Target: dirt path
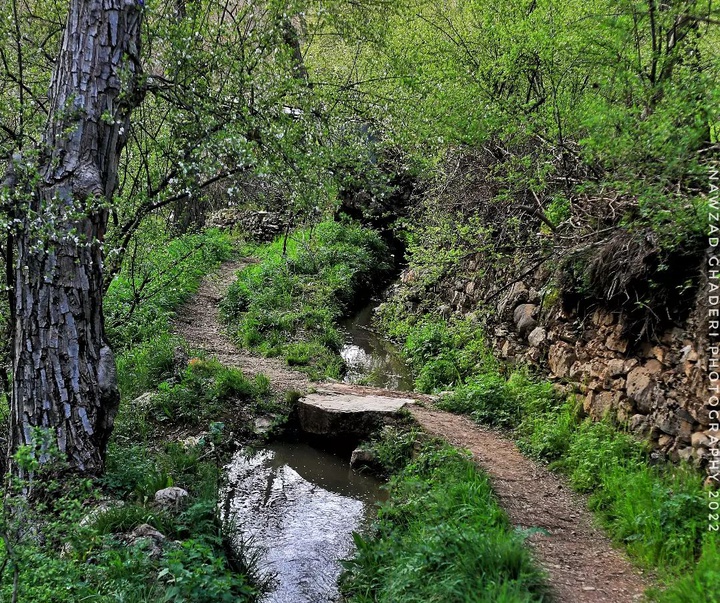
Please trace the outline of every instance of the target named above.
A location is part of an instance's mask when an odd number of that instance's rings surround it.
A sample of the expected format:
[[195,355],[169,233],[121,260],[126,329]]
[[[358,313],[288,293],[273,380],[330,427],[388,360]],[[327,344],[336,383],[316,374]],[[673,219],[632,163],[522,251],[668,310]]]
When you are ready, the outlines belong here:
[[410,410],[418,422],[429,433],[443,438],[455,446],[469,450],[480,467],[490,476],[494,489],[514,526],[525,528],[540,528],[548,534],[537,533],[529,538],[537,559],[548,573],[552,588],[559,603],[622,603],[642,600],[642,594],[649,583],[611,543],[601,531],[593,526],[593,519],[582,498],[570,491],[560,478],[522,455],[513,442],[491,430],[480,427],[466,418],[448,413],[419,407]]
[[187,341],[191,347],[203,350],[226,365],[240,368],[246,375],[252,376],[262,372],[270,379],[272,387],[277,391],[308,391],[311,382],[304,374],[291,370],[279,359],[258,357],[237,348],[226,334],[219,318],[219,304],[230,284],[234,281],[239,270],[249,264],[253,260],[245,259],[224,263],[216,272],[204,278],[197,293],[177,314],[175,320],[175,331]]
[[[463,417],[418,406],[411,410],[416,420],[427,432],[443,438],[455,446],[470,450],[479,466],[490,476],[495,490],[513,525],[523,528],[541,528],[546,534],[538,533],[528,538],[537,560],[548,572],[550,583],[558,603],[628,603],[640,601],[648,582],[593,524],[592,517],[582,498],[572,493],[557,476],[522,455],[510,440]],[[238,367],[249,375],[265,373],[277,391],[309,391],[311,384],[306,376],[290,369],[280,360],[257,357],[236,348],[224,332],[219,319],[218,304],[239,270],[252,260],[227,262],[215,273],[205,278],[197,294],[176,316],[176,332],[195,348],[202,349],[225,364]],[[408,392],[395,392],[335,383],[324,383],[315,385],[316,392],[337,391],[407,397]],[[424,402],[429,400],[423,396],[413,396]]]

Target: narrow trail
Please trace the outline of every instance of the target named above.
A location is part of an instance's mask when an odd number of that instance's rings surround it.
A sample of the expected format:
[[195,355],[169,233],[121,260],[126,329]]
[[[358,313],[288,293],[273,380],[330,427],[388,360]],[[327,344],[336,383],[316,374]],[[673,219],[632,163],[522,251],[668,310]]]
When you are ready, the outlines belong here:
[[177,314],[175,320],[175,332],[186,340],[193,348],[203,350],[210,356],[216,358],[225,365],[239,368],[247,375],[252,376],[263,372],[270,380],[274,391],[294,391],[305,392],[310,388],[310,382],[307,376],[286,366],[280,359],[259,357],[237,348],[226,334],[225,330],[220,321],[219,304],[228,288],[234,281],[239,270],[253,262],[251,258],[223,263],[217,271],[204,278],[195,296],[185,304]]
[[593,518],[582,497],[572,492],[559,477],[523,455],[512,441],[491,430],[483,428],[464,417],[417,406],[410,410],[421,427],[430,434],[441,437],[457,447],[469,450],[477,464],[489,475],[495,492],[513,525],[523,528],[540,528],[528,540],[532,546],[537,560],[547,572],[552,589],[558,603],[622,603],[642,600],[642,593],[650,584],[601,531],[593,525]]
[[281,360],[258,357],[237,348],[225,333],[219,319],[219,303],[238,270],[251,263],[251,258],[225,263],[214,273],[204,279],[196,295],[182,308],[175,320],[176,330],[192,347],[203,350],[226,365],[238,367],[250,376],[260,373],[267,375],[276,391],[307,391],[313,386],[317,392],[351,391],[355,393],[417,398],[420,404],[410,409],[414,417],[424,430],[470,452],[480,468],[489,475],[496,493],[512,524],[520,528],[538,529],[528,540],[533,549],[536,560],[548,573],[550,585],[557,603],[631,603],[641,601],[650,581],[641,574],[594,524],[583,498],[571,492],[561,479],[540,465],[523,456],[511,440],[491,430],[483,428],[464,417],[432,409],[422,404],[429,400],[424,396],[335,383],[311,384],[306,376],[287,367]]

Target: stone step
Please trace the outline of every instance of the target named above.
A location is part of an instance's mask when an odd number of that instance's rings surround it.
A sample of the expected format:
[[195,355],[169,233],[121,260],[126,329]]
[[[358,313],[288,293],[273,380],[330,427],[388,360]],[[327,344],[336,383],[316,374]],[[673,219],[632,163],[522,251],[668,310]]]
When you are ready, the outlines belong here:
[[331,436],[340,435],[367,436],[385,423],[401,416],[400,412],[408,406],[415,404],[416,400],[411,398],[365,393],[354,393],[325,389],[307,395],[299,400],[297,410],[301,429],[310,434]]

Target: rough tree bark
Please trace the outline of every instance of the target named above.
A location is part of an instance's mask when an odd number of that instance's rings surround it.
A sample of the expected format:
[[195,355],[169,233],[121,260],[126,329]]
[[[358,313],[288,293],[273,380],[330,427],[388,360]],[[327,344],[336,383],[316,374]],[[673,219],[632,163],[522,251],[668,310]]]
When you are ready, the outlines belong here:
[[68,20],[50,91],[52,109],[37,163],[37,180],[31,185],[22,186],[16,176],[16,214],[21,220],[16,246],[14,305],[15,309],[12,406],[11,411],[11,453],[23,445],[33,445],[34,427],[52,428],[60,451],[66,456],[72,470],[88,474],[100,474],[119,401],[113,355],[105,339],[102,305],[103,282],[102,243],[108,220],[107,206],[115,190],[119,157],[126,140],[131,111],[141,101],[139,55],[142,0],[70,0]]

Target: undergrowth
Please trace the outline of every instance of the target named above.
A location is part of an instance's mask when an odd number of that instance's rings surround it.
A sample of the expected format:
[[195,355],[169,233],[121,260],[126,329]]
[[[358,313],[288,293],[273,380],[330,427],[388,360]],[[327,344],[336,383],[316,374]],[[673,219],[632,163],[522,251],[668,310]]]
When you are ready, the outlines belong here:
[[380,313],[384,329],[401,341],[403,352],[417,373],[416,385],[422,392],[441,392],[439,406],[446,410],[468,415],[479,423],[512,431],[521,449],[527,454],[564,473],[575,490],[589,495],[589,504],[614,540],[624,545],[632,558],[644,568],[659,568],[661,581],[670,588],[651,594],[658,602],[720,601],[720,560],[717,534],[707,531],[707,492],[703,486],[704,475],[690,466],[652,465],[647,446],[608,420],[597,422],[583,416],[582,407],[575,398],[560,395],[550,383],[536,379],[523,368],[510,368],[491,358],[479,327],[466,319],[455,319],[448,322],[428,317],[401,317],[391,301]]
[[370,296],[387,278],[391,269],[389,251],[377,233],[352,223],[323,222],[311,230],[298,231],[285,241],[281,238],[272,243],[249,248],[245,251],[261,261],[244,269],[230,288],[221,306],[225,321],[229,323],[240,344],[268,356],[280,356],[290,365],[309,374],[313,378],[342,376],[343,365],[338,353],[343,343],[343,336],[335,323]]
[[[105,476],[96,485],[89,479],[47,477],[30,505],[20,493],[24,486],[18,482],[8,488],[9,505],[16,509],[22,504],[21,519],[6,513],[1,522],[5,538],[0,544],[0,556],[7,561],[4,579],[0,580],[0,600],[24,603],[89,601],[103,603],[190,603],[247,602],[256,601],[261,589],[253,583],[254,571],[227,543],[223,526],[217,514],[220,459],[213,452],[220,436],[219,432],[189,447],[169,442],[153,451],[142,445],[110,445]],[[162,510],[154,505],[154,491],[173,485],[183,487],[190,492],[189,501],[176,510]],[[130,536],[133,529],[145,524],[162,533],[161,540]],[[29,538],[19,522],[35,526],[34,536]],[[15,571],[18,585],[14,593]]]
[[[261,374],[250,380],[238,370],[213,361],[187,355],[184,342],[171,334],[171,321],[179,306],[196,291],[203,276],[232,255],[232,240],[216,229],[171,240],[147,240],[127,255],[122,271],[110,286],[105,302],[109,337],[116,352],[121,403],[107,457],[105,475],[98,481],[50,477],[44,482],[45,494],[22,511],[23,525],[37,525],[37,532],[28,533],[7,511],[0,519],[0,532],[7,536],[0,544],[0,600],[12,601],[16,570],[18,603],[91,601],[105,603],[204,603],[256,601],[263,587],[251,560],[230,546],[218,510],[218,488],[229,431],[256,412],[282,412],[271,394],[269,380]],[[155,492],[175,485],[189,491],[189,503],[176,511],[160,510],[154,503]],[[130,532],[146,523],[164,536],[160,550],[154,550],[151,538],[131,539]],[[180,442],[167,439],[170,432],[178,439],[199,432],[199,436]],[[23,485],[5,491],[11,498]],[[36,452],[23,453],[30,460]],[[6,501],[6,511],[13,506]]]
[[[446,444],[432,441],[425,442],[414,461],[407,463],[408,446],[402,446],[389,456],[395,470],[400,459],[406,459],[405,466],[390,480],[390,500],[380,508],[376,535],[370,538],[355,536],[357,551],[353,560],[347,562],[342,587],[350,602],[357,603],[415,603],[446,602],[528,603],[548,600],[541,572],[534,566],[521,534],[513,530],[496,500],[487,477],[479,472],[471,460]],[[378,446],[393,449],[397,434],[389,433]],[[401,439],[405,444],[413,439],[412,433]]]

